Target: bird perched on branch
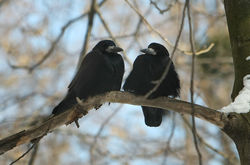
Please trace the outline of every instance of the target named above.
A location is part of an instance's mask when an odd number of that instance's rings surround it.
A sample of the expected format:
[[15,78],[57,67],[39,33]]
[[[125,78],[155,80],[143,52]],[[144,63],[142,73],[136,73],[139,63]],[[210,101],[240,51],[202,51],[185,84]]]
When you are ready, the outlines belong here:
[[52,114],[59,114],[65,111],[70,108],[77,103],[76,97],[83,99],[100,94],[111,91],[119,91],[121,87],[122,80],[124,72],[124,62],[121,56],[118,52],[123,51],[122,48],[116,46],[114,42],[110,40],[102,40],[89,52],[83,60],[75,76],[72,81],[69,85],[67,94],[63,100],[53,109]]
[[[163,45],[156,43],[151,43],[147,49],[143,49],[141,50],[144,54],[138,56],[133,64],[133,69],[126,80],[123,88],[124,90],[135,94],[144,96],[154,88],[157,83],[159,83],[158,79],[159,80],[163,74],[169,62],[169,69],[166,75],[160,85],[153,93],[149,95],[148,99],[152,99],[163,96],[170,96],[175,97],[179,96],[180,86],[180,82],[173,63],[169,57],[169,54],[167,50]],[[145,123],[147,126],[156,127],[160,125],[162,121],[163,110],[159,108],[150,107],[142,106],[142,108],[145,120]]]

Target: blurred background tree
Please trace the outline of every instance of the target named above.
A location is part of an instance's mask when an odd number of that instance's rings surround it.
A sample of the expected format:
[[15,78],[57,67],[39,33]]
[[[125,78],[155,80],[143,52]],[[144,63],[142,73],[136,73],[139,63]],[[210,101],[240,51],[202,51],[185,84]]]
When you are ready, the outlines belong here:
[[[185,0],[132,0],[128,1],[138,10],[154,29],[152,31],[124,0],[83,1],[79,0],[70,1],[30,0],[0,0],[0,7],[0,95],[1,99],[0,108],[0,139],[20,130],[36,125],[49,115],[54,106],[62,99],[75,72],[81,52],[88,52],[100,39],[112,39],[125,50],[124,55],[126,66],[125,80],[131,68],[131,64],[139,53],[139,49],[144,48],[151,42],[158,42],[164,45],[172,52],[174,43],[179,32],[182,16],[182,12]],[[144,164],[167,164],[176,165],[183,164],[188,165],[199,164],[192,137],[190,116],[181,115],[173,112],[165,116],[160,128],[150,128],[145,126],[140,106],[113,104],[102,106],[98,111],[92,111],[80,121],[81,129],[76,129],[74,125],[64,126],[58,129],[41,140],[38,146],[16,164],[51,164],[55,165],[78,164],[129,164],[133,165]],[[225,15],[223,0],[194,0],[190,5],[193,23],[194,38],[197,51],[207,49],[209,45],[214,44],[212,48],[197,56],[195,67],[195,103],[217,109],[229,103],[233,82],[233,65]],[[239,164],[236,148],[232,141],[214,126],[204,121],[197,119],[197,131],[203,162],[209,165],[221,164],[230,165],[235,165]],[[190,83],[191,63],[188,22],[185,18],[183,31],[178,48],[173,59],[181,81],[181,99],[190,101]],[[0,164],[8,164],[16,159],[26,151],[29,145],[22,145],[0,156]],[[162,39],[162,36],[168,39],[172,45]],[[161,36],[157,35],[154,30],[159,32]]]

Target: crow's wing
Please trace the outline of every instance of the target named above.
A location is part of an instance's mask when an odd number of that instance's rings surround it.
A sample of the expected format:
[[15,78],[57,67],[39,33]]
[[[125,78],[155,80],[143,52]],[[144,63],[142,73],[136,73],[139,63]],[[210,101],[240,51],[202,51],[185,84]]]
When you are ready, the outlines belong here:
[[147,57],[147,55],[139,55],[134,62],[132,71],[131,72],[127,78],[125,83],[123,87],[125,91],[129,91],[136,94],[143,95],[147,93],[152,87],[153,84],[151,82],[153,77],[152,72],[152,68],[150,60]]
[[113,83],[114,87],[113,85],[113,90],[118,91],[116,90],[120,91],[121,86],[122,82],[122,80],[124,72],[124,63],[123,59],[120,55],[116,55],[115,65],[114,63],[113,66],[115,73],[115,81]]
[[[158,68],[162,67],[156,62],[152,56],[146,55],[141,55],[136,58],[136,59],[133,65],[133,68],[125,83],[123,87],[125,91],[129,91],[136,94],[140,95],[144,95],[151,90],[154,86],[155,85],[151,82],[160,76],[162,74],[158,72],[161,70]],[[142,108],[146,125],[152,127],[156,127],[160,125],[162,121],[162,118],[163,110],[158,108],[148,107],[142,106]]]
[[[101,57],[101,54],[97,52],[92,51],[85,56],[87,57],[85,57],[80,65],[80,66],[73,79],[69,85],[68,87],[69,91],[72,90],[77,83],[77,82],[81,81],[81,77],[87,78],[88,73],[89,73],[94,69],[95,71],[95,68],[93,68],[97,62],[98,63],[100,60],[97,58]],[[85,74],[86,76],[86,77],[84,76]]]
[[167,58],[167,60],[164,68],[162,72],[165,70],[165,67],[168,65],[169,59],[171,63],[170,66],[169,70],[167,74],[167,75],[161,84],[159,88],[159,90],[157,96],[171,96],[175,97],[179,96],[180,85],[180,81],[177,72],[176,73],[174,65],[170,58]]
[[61,113],[70,108],[75,104],[76,104],[76,97],[83,99],[112,90],[114,79],[115,81],[113,74],[114,74],[114,70],[111,63],[108,58],[104,55],[97,51],[90,51],[92,52],[88,53],[82,62],[77,72],[72,81],[68,87],[68,92],[64,99],[54,108],[52,112],[53,114],[57,114]]
[[91,51],[91,52],[87,54],[79,68],[74,78],[68,87],[68,93],[75,93],[75,95],[81,98],[85,98],[101,93],[105,92],[110,89],[112,88],[113,79],[114,79],[112,75],[114,71],[114,70],[109,60],[104,55],[97,51]]

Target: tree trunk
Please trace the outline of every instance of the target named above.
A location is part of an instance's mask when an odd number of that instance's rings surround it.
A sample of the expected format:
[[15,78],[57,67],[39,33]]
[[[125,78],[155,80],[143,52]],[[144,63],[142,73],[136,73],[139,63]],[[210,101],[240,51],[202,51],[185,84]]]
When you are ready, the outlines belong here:
[[[224,2],[225,6],[225,10],[227,18],[229,32],[231,45],[234,64],[235,74],[235,79],[232,94],[231,96],[233,101],[239,92],[243,87],[243,77],[248,74],[250,74],[250,61],[245,60],[250,54],[250,0],[225,0]],[[232,138],[236,145],[240,156],[241,165],[250,165],[250,113],[245,114],[230,114],[230,121],[223,130]]]

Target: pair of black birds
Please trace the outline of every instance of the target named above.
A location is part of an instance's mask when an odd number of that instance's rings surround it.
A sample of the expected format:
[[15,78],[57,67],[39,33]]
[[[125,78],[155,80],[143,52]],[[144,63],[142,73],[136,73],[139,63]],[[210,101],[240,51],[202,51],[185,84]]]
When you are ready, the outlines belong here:
[[[54,108],[52,113],[56,115],[61,113],[72,107],[76,102],[77,104],[76,97],[83,99],[110,91],[119,91],[121,87],[124,70],[124,62],[122,56],[117,53],[124,50],[116,46],[114,42],[110,40],[102,40],[88,53],[82,62],[78,71],[68,87],[68,92],[65,98]],[[155,85],[154,81],[160,79],[169,61],[170,61],[170,67],[168,73],[156,91],[147,98],[152,99],[162,96],[170,96],[175,97],[179,96],[180,82],[173,63],[169,57],[169,54],[167,50],[163,45],[156,43],[151,43],[147,49],[143,49],[141,50],[144,54],[138,56],[133,65],[133,69],[126,80],[123,89],[136,95],[146,95]],[[156,127],[160,125],[162,121],[163,110],[159,108],[148,107],[142,106],[143,113],[145,118],[145,122],[147,126]]]

